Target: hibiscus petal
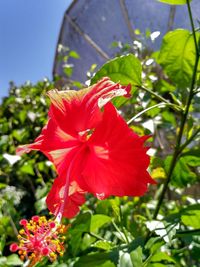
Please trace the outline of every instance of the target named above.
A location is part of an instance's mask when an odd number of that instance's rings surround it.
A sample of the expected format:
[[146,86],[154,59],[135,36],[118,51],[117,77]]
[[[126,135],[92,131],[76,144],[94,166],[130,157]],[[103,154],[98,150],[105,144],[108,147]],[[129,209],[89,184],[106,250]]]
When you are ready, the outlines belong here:
[[148,183],[155,183],[146,170],[149,164],[149,157],[146,153],[147,150],[144,146],[144,137],[141,138],[131,130],[121,116],[117,112],[112,104],[107,104],[104,108],[103,118],[100,124],[96,128],[88,142],[90,149],[82,175],[86,186],[82,188],[95,195],[100,198],[104,198],[111,195],[120,196],[138,196],[142,195],[146,192]]
[[71,218],[75,216],[79,211],[79,206],[80,206],[85,202],[84,191],[80,189],[78,185],[74,182],[70,184],[69,191],[66,199],[64,196],[65,185],[63,182],[63,180],[58,177],[54,181],[53,185],[47,197],[46,201],[48,209],[49,209],[56,217],[61,209],[63,210],[62,214],[64,217]]
[[104,78],[96,84],[88,88],[78,91],[62,91],[52,90],[47,93],[50,98],[52,103],[49,111],[49,115],[57,124],[64,131],[72,135],[77,136],[79,132],[82,132],[88,129],[93,129],[101,121],[102,115],[101,108],[108,102],[113,98],[117,96],[129,96],[130,86],[122,86],[118,83],[114,83],[108,78]]

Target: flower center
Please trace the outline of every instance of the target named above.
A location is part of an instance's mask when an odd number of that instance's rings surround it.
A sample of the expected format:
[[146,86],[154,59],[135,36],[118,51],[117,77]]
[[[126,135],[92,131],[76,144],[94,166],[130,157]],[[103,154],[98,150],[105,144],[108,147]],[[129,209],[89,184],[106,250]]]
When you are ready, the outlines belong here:
[[95,129],[87,129],[83,131],[81,131],[78,133],[79,137],[79,139],[81,142],[85,142],[88,141],[94,130]]

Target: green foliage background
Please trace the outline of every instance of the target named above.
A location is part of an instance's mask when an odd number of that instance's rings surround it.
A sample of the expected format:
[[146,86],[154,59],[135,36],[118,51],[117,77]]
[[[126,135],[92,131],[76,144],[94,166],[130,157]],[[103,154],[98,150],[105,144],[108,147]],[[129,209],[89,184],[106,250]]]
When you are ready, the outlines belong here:
[[[114,197],[101,201],[89,196],[79,215],[70,221],[71,226],[66,236],[66,251],[63,257],[51,264],[46,258],[35,266],[78,267],[92,267],[96,266],[107,267],[142,267],[187,266],[196,267],[200,266],[200,163],[200,129],[199,124],[200,108],[199,73],[200,38],[199,32],[180,29],[167,33],[164,37],[160,51],[150,54],[138,35],[137,45],[132,47],[125,45],[119,51],[119,56],[111,60],[101,67],[91,79],[92,84],[107,75],[114,81],[132,85],[132,96],[129,100],[122,98],[114,100],[115,106],[120,109],[132,129],[140,135],[151,134],[152,159],[149,171],[158,184],[151,187],[146,195],[140,198],[136,197]],[[13,157],[17,146],[21,144],[30,143],[37,137],[46,121],[49,104],[45,92],[55,87],[55,82],[45,80],[34,85],[25,83],[21,88],[11,84],[9,96],[3,99],[0,109],[0,167],[0,266],[23,266],[17,254],[10,255],[9,244],[15,241],[21,217],[29,219],[34,214],[48,214],[45,203],[46,196],[56,175],[55,169],[45,157],[39,152],[33,152],[20,158]],[[164,0],[160,2],[171,4],[185,4],[189,5],[189,1],[180,0],[176,1]],[[76,85],[80,87],[80,83],[71,81],[65,85],[69,87]],[[73,70],[68,70],[64,72],[69,77]],[[78,58],[78,54],[70,52],[72,56]],[[69,223],[68,219],[63,222]]]

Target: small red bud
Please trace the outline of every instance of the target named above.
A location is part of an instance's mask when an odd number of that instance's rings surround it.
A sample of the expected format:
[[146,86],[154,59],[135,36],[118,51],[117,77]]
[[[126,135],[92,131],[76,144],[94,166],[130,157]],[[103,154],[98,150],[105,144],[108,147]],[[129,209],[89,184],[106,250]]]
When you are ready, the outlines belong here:
[[28,221],[25,219],[21,219],[23,220],[20,220],[19,224],[20,222],[20,225],[25,226],[27,225]]
[[39,220],[39,216],[33,216],[32,219],[34,222],[38,222]]
[[49,228],[54,228],[56,226],[55,222],[50,222],[49,226],[51,227]]
[[49,249],[46,247],[42,249],[42,255],[47,256],[49,253]]
[[16,252],[19,248],[17,244],[16,243],[12,243],[10,246],[10,251],[12,252]]

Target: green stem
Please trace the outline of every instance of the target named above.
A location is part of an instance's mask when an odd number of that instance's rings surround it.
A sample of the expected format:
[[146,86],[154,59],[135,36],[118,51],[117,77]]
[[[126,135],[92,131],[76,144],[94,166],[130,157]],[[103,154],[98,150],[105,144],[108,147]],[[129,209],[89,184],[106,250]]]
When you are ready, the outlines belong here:
[[114,221],[113,219],[112,222],[112,223],[114,227],[117,231],[121,237],[126,243],[128,246],[129,242],[126,235],[125,236],[124,231],[122,235],[122,230],[121,232],[119,228]]
[[180,148],[179,150],[180,154],[187,146],[187,145],[191,143],[198,134],[199,132],[200,134],[200,128],[198,128],[191,137],[187,140],[186,141]]
[[198,49],[198,45],[196,37],[194,23],[191,9],[190,5],[190,1],[188,0],[187,1],[187,5],[189,16],[192,29],[193,36],[195,45],[195,47],[197,55],[199,54],[198,51],[199,53]]
[[106,241],[108,240],[106,240],[100,236],[92,232],[86,232],[86,233],[95,238],[99,240]]
[[153,96],[158,100],[165,103],[175,110],[176,111],[180,111],[178,112],[182,111],[182,108],[179,106],[171,103],[167,100],[153,91],[147,88],[140,86],[138,86],[136,85],[137,88],[147,92],[151,94]]
[[181,120],[179,133],[178,133],[176,145],[172,159],[169,169],[168,175],[162,190],[153,216],[153,219],[156,219],[162,204],[166,192],[174,170],[177,161],[180,155],[181,149],[181,142],[185,125],[188,116],[189,110],[193,97],[193,93],[196,80],[197,71],[199,60],[199,55],[197,43],[193,20],[190,7],[189,0],[187,0],[188,10],[190,18],[192,29],[193,36],[195,44],[196,50],[196,56],[192,79],[190,87],[190,90],[187,102],[184,113],[182,115]]
[[178,237],[181,236],[179,237],[183,236],[187,236],[190,235],[188,236],[195,235],[200,235],[200,229],[195,229],[191,230],[179,231],[177,231],[176,236]]
[[144,110],[143,110],[130,119],[127,123],[128,125],[134,121],[135,119],[139,117],[146,112],[157,107],[161,108],[169,104],[165,103],[160,103],[155,105],[154,105]]
[[126,229],[123,225],[122,218],[122,214],[121,205],[119,205],[119,217],[120,223],[122,230],[123,233],[125,237],[127,245],[128,243],[129,245],[129,241],[126,231]]

